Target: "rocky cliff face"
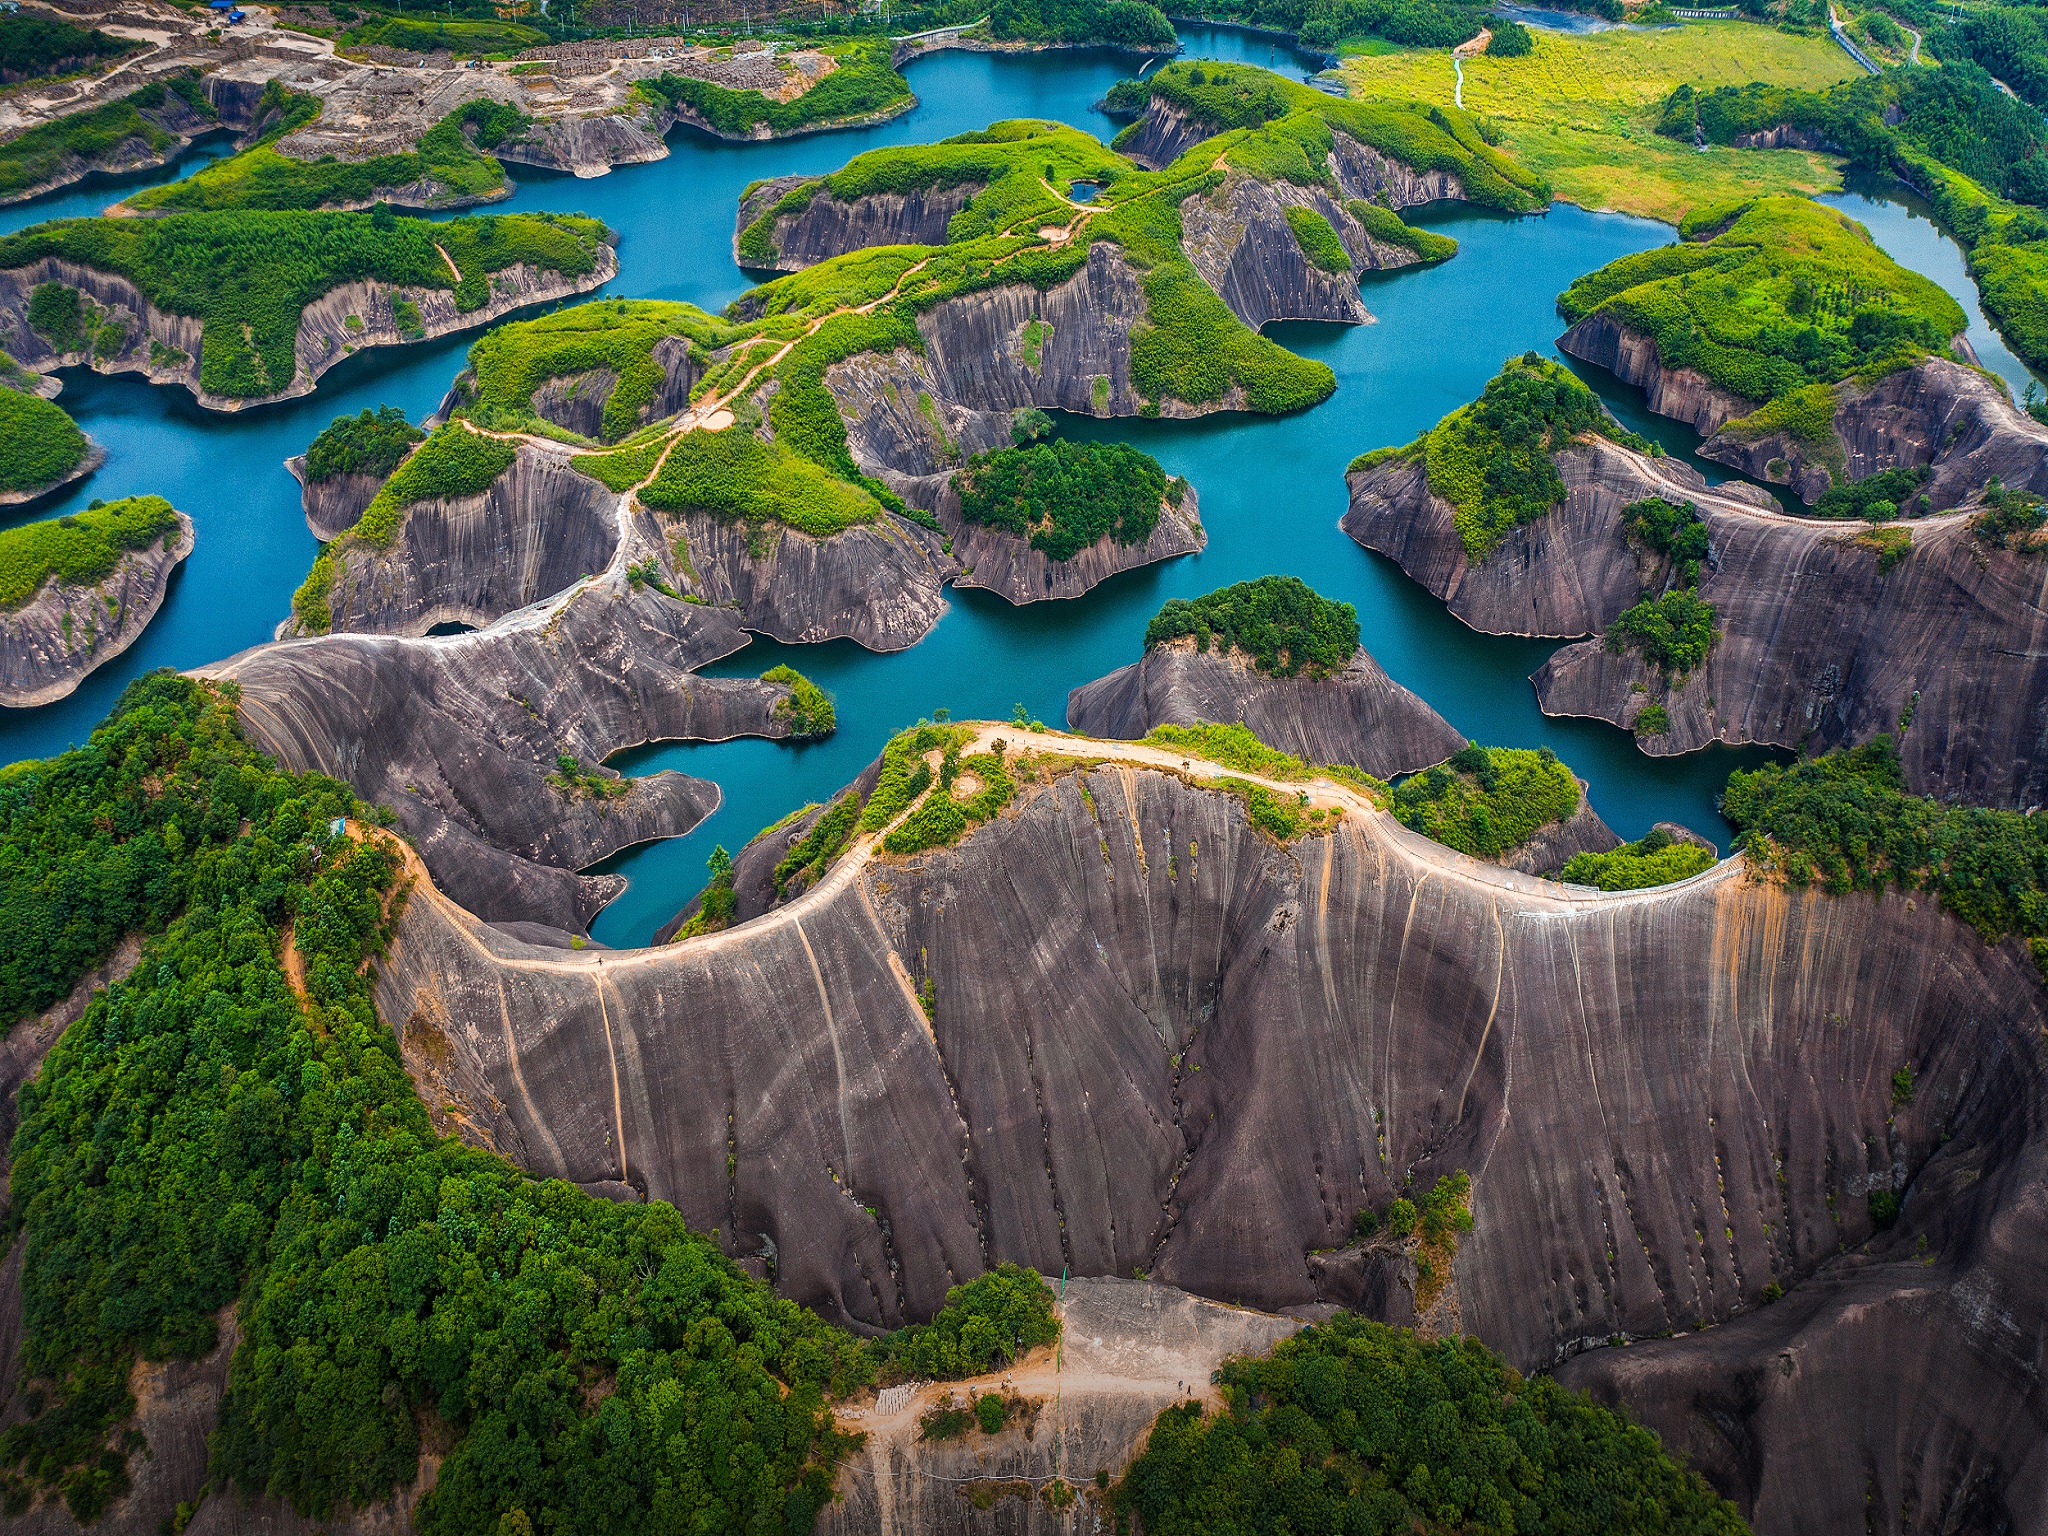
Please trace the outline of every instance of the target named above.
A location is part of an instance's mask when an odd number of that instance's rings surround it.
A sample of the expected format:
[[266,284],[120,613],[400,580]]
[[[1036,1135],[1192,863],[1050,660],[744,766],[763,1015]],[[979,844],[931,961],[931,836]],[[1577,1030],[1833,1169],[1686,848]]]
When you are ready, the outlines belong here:
[[1650,672],[1636,651],[1611,652],[1600,639],[1561,649],[1533,678],[1546,713],[1597,717],[1628,726],[1649,702],[1664,704],[1674,727],[1640,743],[1655,756],[1693,750],[1716,740],[1826,750],[1895,731],[1911,705],[1911,725],[1900,742],[1908,781],[1915,789],[1991,804],[2030,806],[2048,801],[2048,762],[2037,746],[2048,711],[2048,683],[2029,659],[2046,638],[2037,609],[2045,573],[2035,558],[1982,546],[1959,515],[1905,522],[1913,552],[1887,572],[1856,522],[1789,517],[1756,504],[1764,493],[1732,483],[1709,489],[1684,465],[1593,440],[1555,455],[1568,492],[1565,506],[1518,530],[1478,567],[1470,564],[1446,503],[1430,494],[1420,464],[1397,459],[1350,477],[1352,503],[1342,525],[1359,542],[1394,558],[1466,623],[1484,632],[1574,636],[1596,633],[1669,574],[1619,532],[1622,509],[1644,496],[1693,503],[1709,530],[1710,555],[1698,591],[1716,609],[1722,634],[1705,665],[1675,690]]
[[312,481],[307,478],[305,454],[285,459],[285,467],[300,484],[302,508],[309,530],[324,543],[339,537],[355,525],[382,485],[381,477],[371,474],[350,473],[333,475],[322,481]]
[[[1088,1276],[1129,1273],[1264,1307],[1384,1299],[1387,1275],[1307,1257],[1343,1243],[1355,1210],[1455,1166],[1472,1173],[1474,1223],[1454,1266],[1461,1323],[1526,1368],[1547,1367],[1601,1341],[1661,1335],[1749,1315],[1769,1282],[1822,1296],[1855,1266],[1854,1249],[1907,1255],[1924,1233],[1939,1264],[1909,1276],[1938,1313],[1895,1349],[1864,1349],[1846,1377],[1820,1356],[1768,1390],[1887,1491],[1926,1459],[1894,1426],[1942,1425],[1948,1455],[1920,1495],[1933,1508],[1975,1473],[2043,1406],[2038,1374],[2018,1368],[2048,1319],[2039,1272],[2042,985],[2017,947],[1990,948],[1925,901],[1790,890],[1751,882],[1737,860],[1672,888],[1610,896],[1576,893],[1467,860],[1360,809],[1330,833],[1280,848],[1248,825],[1241,802],[1168,773],[1112,762],[1027,786],[1011,811],[949,852],[840,866],[800,902],[723,935],[605,959],[523,946],[425,890],[409,902],[377,998],[386,1019],[431,1022],[493,1110],[492,1136],[538,1175],[631,1183],[747,1253],[773,1239],[782,1289],[845,1320],[884,1327],[931,1310],[949,1285],[1002,1258]],[[1751,1511],[1764,1532],[1849,1527],[1866,1516],[1864,1475],[1816,1485],[1795,1447],[1745,1437],[1726,1429],[1761,1487],[1802,1479],[1800,1510],[1759,1497]],[[1903,1191],[1899,1228],[1879,1237],[1865,1208],[1871,1190]],[[2022,1526],[2048,1515],[2036,1484],[1999,1486]],[[1968,1367],[1915,1375],[1932,1336]],[[1892,1102],[1890,1072],[1911,1064],[1920,1088],[1909,1106]],[[1766,1352],[1715,1378],[1737,1383],[1780,1368]],[[1627,1397],[1635,1412],[1687,1414],[1687,1404]],[[1901,1320],[1920,1303],[1873,1282]],[[1734,1329],[1658,1349],[1714,1348]]]
[[1465,745],[1464,737],[1414,693],[1393,681],[1362,646],[1342,671],[1321,679],[1263,675],[1242,652],[1196,652],[1192,638],[1154,645],[1139,661],[1070,692],[1066,723],[1075,731],[1094,737],[1135,741],[1160,724],[1243,723],[1269,745],[1315,763],[1348,764],[1380,778],[1392,778],[1442,762]]
[[2001,387],[1980,372],[1948,359],[1930,359],[1865,386],[1849,380],[1837,386],[1832,443],[1820,452],[1781,433],[1756,438],[1726,425],[1698,450],[1701,455],[1759,478],[1787,485],[1811,505],[1839,478],[1852,483],[1886,469],[1927,467],[1932,473],[1913,498],[1925,494],[1930,510],[1940,511],[1976,500],[1993,477],[2012,488],[2048,490],[2048,429],[2013,404]]
[[[816,193],[802,212],[782,215],[775,220],[771,236],[778,257],[767,270],[792,272],[852,250],[881,245],[944,245],[949,222],[986,184],[973,182],[901,193],[877,193],[843,202],[824,189]],[[815,178],[793,175],[766,180],[741,200],[736,218],[733,242],[734,260],[743,266],[755,266],[739,248],[739,233],[793,188]]]
[[1466,194],[1461,178],[1451,172],[1443,170],[1420,171],[1340,131],[1333,131],[1333,146],[1328,164],[1345,198],[1358,197],[1397,210],[1441,200],[1463,200]]
[[[323,373],[350,354],[371,347],[397,346],[485,326],[523,307],[593,290],[617,276],[617,256],[606,246],[592,272],[576,278],[519,265],[491,276],[491,298],[476,310],[458,312],[452,291],[356,282],[336,288],[305,306],[296,336],[296,374],[284,387],[262,397],[221,397],[200,386],[201,320],[158,310],[127,279],[51,257],[0,272],[0,346],[26,367],[42,371],[85,365],[100,373],[138,373],[153,383],[184,385],[206,409],[233,411],[311,393]],[[76,288],[123,328],[125,339],[117,349],[59,353],[26,323],[29,298],[35,287],[50,280]],[[407,337],[398,326],[392,301],[408,298],[417,308],[424,337]]]
[[[454,622],[479,627],[562,590],[610,565],[620,537],[616,496],[597,481],[570,468],[560,456],[523,444],[513,465],[479,495],[418,502],[408,507],[392,544],[381,550],[352,540],[334,552],[335,576],[328,596],[332,632],[423,635],[437,625]],[[289,620],[283,633],[297,632]]]
[[750,525],[695,512],[664,519],[678,589],[720,608],[735,610],[745,628],[792,644],[848,637],[872,651],[901,650],[924,637],[945,611],[943,584],[959,567],[943,553],[938,537],[893,514],[820,540],[779,524]]
[[1159,520],[1145,542],[1123,546],[1108,534],[1064,560],[1055,560],[1026,541],[999,530],[967,522],[959,513],[959,498],[947,479],[937,492],[937,515],[952,541],[952,557],[962,568],[954,583],[991,590],[1013,604],[1079,597],[1115,574],[1200,551],[1208,542],[1195,492],[1190,487],[1179,506],[1162,501]]
[[[659,550],[658,532],[646,518],[632,526],[608,569],[559,598],[469,634],[427,639],[345,634],[262,646],[204,671],[241,683],[244,727],[263,749],[294,770],[318,769],[349,781],[366,800],[392,805],[438,880],[485,917],[578,931],[624,884],[617,876],[587,877],[573,873],[632,843],[684,833],[718,803],[716,786],[669,771],[623,782],[599,767],[612,753],[647,741],[787,735],[775,711],[788,689],[754,681],[697,678],[693,670],[745,643],[731,613],[683,603],[626,579],[624,567]],[[556,758],[572,755],[598,783],[561,783]]]
[[664,112],[644,118],[627,112],[542,119],[534,122],[519,140],[498,145],[491,153],[502,162],[566,171],[581,179],[604,175],[615,166],[653,162],[667,157],[664,135],[671,123]]
[[180,512],[176,533],[146,550],[124,552],[108,575],[88,586],[73,586],[51,578],[22,608],[0,612],[0,706],[26,708],[54,702],[71,694],[85,677],[129,648],[140,636],[164,603],[172,575],[192,550],[195,534],[192,520]]
[[1214,126],[1161,99],[1151,98],[1141,116],[1115,138],[1113,148],[1149,170],[1161,170],[1189,148],[1217,132]]
[[1310,319],[1362,324],[1370,318],[1359,295],[1355,273],[1328,273],[1309,263],[1284,216],[1288,205],[1311,208],[1329,218],[1349,252],[1355,244],[1370,268],[1375,251],[1354,219],[1318,189],[1313,191],[1231,173],[1212,195],[1188,198],[1181,206],[1184,248],[1199,273],[1245,323],[1255,329],[1275,319]]
[[1702,436],[1712,436],[1726,421],[1755,411],[1758,404],[1719,388],[1694,369],[1665,369],[1652,339],[1627,328],[1611,316],[1596,312],[1571,327],[1556,343],[1559,349],[1568,355],[1607,369],[1625,382],[1646,390],[1651,411],[1690,423]]

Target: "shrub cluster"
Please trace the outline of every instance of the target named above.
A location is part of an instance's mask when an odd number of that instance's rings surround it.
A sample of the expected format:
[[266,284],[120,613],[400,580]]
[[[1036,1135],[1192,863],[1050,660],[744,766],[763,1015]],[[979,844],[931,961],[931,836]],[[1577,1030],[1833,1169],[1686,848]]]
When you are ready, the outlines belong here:
[[1171,23],[1159,8],[1147,0],[996,0],[988,13],[990,29],[995,38],[1072,44],[1097,43],[1126,48],[1176,49],[1177,39]]
[[1352,272],[1352,263],[1335,229],[1321,213],[1313,209],[1290,204],[1285,206],[1285,218],[1303,254],[1312,265],[1325,272],[1336,274]]
[[1346,1313],[1282,1341],[1268,1357],[1228,1361],[1218,1373],[1228,1408],[1212,1418],[1193,1405],[1168,1410],[1111,1496],[1120,1521],[1134,1516],[1147,1536],[1184,1536],[1223,1531],[1328,1531],[1383,1536],[1423,1529],[1584,1536],[1653,1529],[1674,1536],[1744,1536],[1737,1511],[1663,1452],[1657,1438],[1544,1376],[1523,1378],[1475,1339],[1432,1341]]
[[374,475],[381,479],[390,476],[426,433],[408,423],[401,408],[386,406],[373,410],[366,407],[354,417],[338,416],[316,437],[307,449],[305,475],[314,484],[340,474]]
[[1654,596],[1647,594],[1617,617],[1609,626],[1605,640],[1609,649],[1617,654],[1633,646],[1650,665],[1679,680],[1703,664],[1719,636],[1716,608],[1700,599],[1693,588],[1677,588]]
[[964,520],[1023,539],[1055,561],[1064,561],[1106,537],[1123,546],[1142,544],[1153,534],[1163,501],[1179,502],[1186,489],[1185,481],[1170,480],[1152,456],[1119,443],[1081,443],[1060,439],[976,455],[953,479]]
[[1474,742],[1447,761],[1394,786],[1393,813],[1406,826],[1448,846],[1477,857],[1494,859],[1525,843],[1539,829],[1577,813],[1581,789],[1572,773],[1547,746],[1535,750],[1480,747]]
[[1485,22],[1492,33],[1485,53],[1491,57],[1526,57],[1534,51],[1534,39],[1528,28],[1513,20],[1498,16],[1489,16]]
[[[962,758],[957,742],[944,748],[936,785],[903,824],[883,837],[881,848],[889,854],[904,855],[953,844],[968,831],[997,815],[1013,798],[1016,787],[1001,753],[984,753]],[[955,787],[963,772],[978,782],[979,787],[964,795]]]
[[787,686],[790,690],[789,696],[775,706],[776,719],[788,721],[792,739],[813,739],[829,735],[836,727],[836,712],[830,697],[812,681],[788,665],[780,665],[762,674],[761,681]]
[[142,496],[94,506],[86,511],[0,530],[0,612],[26,605],[49,579],[78,587],[95,583],[112,572],[124,552],[145,549],[161,540],[170,546],[180,536],[176,516],[169,502],[159,496]]
[[1811,513],[1816,516],[1865,519],[1875,522],[1885,522],[1902,515],[1919,515],[1927,509],[1915,502],[1919,488],[1933,473],[1928,466],[1882,470],[1857,481],[1832,484],[1813,505]]
[[1354,607],[1321,597],[1296,577],[1267,576],[1227,587],[1192,600],[1174,599],[1166,603],[1148,624],[1144,641],[1146,648],[1191,635],[1199,652],[1206,652],[1212,643],[1247,654],[1258,670],[1281,677],[1305,673],[1316,678],[1347,667],[1358,646],[1359,630]]
[[1558,876],[1564,882],[1595,887],[1605,891],[1625,891],[1659,886],[1686,879],[1713,866],[1716,861],[1712,852],[1696,843],[1677,841],[1661,829],[1654,829],[1639,840],[1605,852],[1582,851],[1569,859]]
[[874,1340],[870,1347],[881,1382],[915,1379],[957,1379],[983,1374],[1038,1346],[1052,1342],[1060,1335],[1051,1290],[1037,1272],[1005,1263],[946,1293],[946,1307],[930,1324],[907,1327]]
[[103,59],[114,59],[145,45],[95,29],[83,29],[56,18],[11,13],[0,17],[0,84],[11,84],[42,76],[61,74],[85,68]]
[[1701,564],[1709,555],[1708,529],[1691,501],[1679,504],[1654,496],[1637,501],[1623,509],[1621,527],[1625,539],[1672,562],[1681,582],[1689,587],[1697,584]]
[[1971,518],[1971,532],[1977,540],[1993,548],[2032,552],[2039,548],[2041,530],[2048,521],[2048,505],[2038,496],[2006,487],[1995,477],[1985,488],[1982,508]]
[[924,756],[935,749],[956,753],[971,733],[959,727],[920,721],[917,725],[898,733],[885,744],[876,786],[869,795],[859,822],[859,832],[873,832],[885,827],[913,803],[932,782],[932,771]]
[[672,512],[698,510],[726,518],[782,523],[812,537],[824,538],[880,517],[881,507],[869,492],[790,450],[781,434],[774,442],[764,442],[742,424],[715,432],[699,430],[682,436],[668,455],[657,477],[638,493],[645,505]]
[[1455,239],[1429,230],[1409,225],[1392,210],[1358,198],[1347,201],[1346,208],[1365,228],[1369,236],[1377,242],[1403,247],[1414,252],[1427,264],[1448,259],[1456,254],[1458,247]]
[[850,843],[859,827],[861,804],[857,794],[848,791],[834,800],[806,833],[792,843],[775,866],[772,877],[777,897],[785,895],[791,883],[801,876],[806,889],[814,885]]
[[0,491],[28,493],[48,487],[72,472],[84,460],[90,444],[65,410],[26,391],[0,384]]

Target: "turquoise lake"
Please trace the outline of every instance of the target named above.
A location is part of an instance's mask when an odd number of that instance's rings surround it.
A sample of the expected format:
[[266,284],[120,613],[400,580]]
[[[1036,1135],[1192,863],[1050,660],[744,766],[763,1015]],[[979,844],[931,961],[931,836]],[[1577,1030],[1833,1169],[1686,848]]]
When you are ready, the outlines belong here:
[[[1016,704],[1051,725],[1063,725],[1067,690],[1137,658],[1146,622],[1161,604],[1265,573],[1293,574],[1358,609],[1364,645],[1467,735],[1495,745],[1550,745],[1590,783],[1594,806],[1625,837],[1670,818],[1727,843],[1714,801],[1730,769],[1766,760],[1766,752],[1714,749],[1677,759],[1647,759],[1623,731],[1599,723],[1545,720],[1527,680],[1558,643],[1485,637],[1468,631],[1390,563],[1340,533],[1346,463],[1368,448],[1407,441],[1479,391],[1508,355],[1532,348],[1554,356],[1556,295],[1582,272],[1675,238],[1669,226],[1562,205],[1525,219],[1436,210],[1421,217],[1462,244],[1457,258],[1436,268],[1367,280],[1371,326],[1280,325],[1270,335],[1335,370],[1339,389],[1322,407],[1280,420],[1225,415],[1193,423],[1062,420],[1062,431],[1135,443],[1196,485],[1210,542],[1202,554],[1120,576],[1077,601],[1015,608],[982,591],[952,591],[949,611],[926,640],[904,652],[876,656],[848,642],[790,648],[761,639],[708,671],[748,676],[787,660],[836,697],[840,730],[817,745],[666,743],[622,753],[611,762],[628,774],[675,768],[719,783],[722,805],[690,836],[628,850],[602,865],[627,874],[630,888],[592,926],[606,944],[641,944],[698,889],[713,845],[737,849],[762,827],[853,779],[896,728],[943,707],[957,717],[1009,717]],[[436,408],[473,335],[349,360],[309,398],[230,416],[202,412],[184,391],[69,371],[60,401],[108,452],[106,465],[81,486],[8,518],[13,523],[77,509],[93,498],[162,493],[196,519],[198,544],[145,637],[59,705],[0,713],[0,761],[46,755],[83,740],[134,676],[153,667],[201,665],[267,640],[318,550],[283,465],[336,414],[393,403],[416,421]],[[921,105],[884,126],[764,144],[730,145],[678,131],[667,160],[586,181],[513,167],[519,190],[501,209],[578,210],[620,230],[620,276],[605,292],[722,307],[749,285],[730,255],[734,206],[747,182],[788,172],[825,173],[868,147],[933,140],[1009,117],[1051,117],[1108,138],[1117,126],[1091,106],[1131,62],[1113,52],[1073,51],[1028,56],[940,53],[906,69]],[[2029,377],[1985,325],[1958,252],[1908,196],[1859,186],[1831,201],[1865,222],[1894,257],[1940,281],[1963,302],[1982,361],[2020,391]],[[1192,26],[1181,33],[1189,55],[1249,61],[1304,78],[1317,62],[1264,34]],[[1638,393],[1595,371],[1581,370],[1624,421],[1684,455],[1699,441],[1686,427],[1647,415]],[[138,183],[80,188],[0,213],[0,234],[52,217],[93,213]],[[147,180],[171,180],[225,148],[217,140]]]

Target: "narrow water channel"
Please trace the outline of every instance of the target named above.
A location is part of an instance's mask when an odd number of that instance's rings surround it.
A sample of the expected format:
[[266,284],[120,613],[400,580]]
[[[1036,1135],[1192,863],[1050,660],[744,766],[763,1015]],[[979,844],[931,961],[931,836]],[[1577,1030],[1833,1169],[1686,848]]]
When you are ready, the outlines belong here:
[[[611,861],[632,883],[593,928],[604,943],[639,944],[699,886],[713,844],[735,848],[797,804],[825,798],[858,773],[892,731],[924,713],[1007,717],[1016,704],[1049,724],[1063,724],[1067,690],[1137,657],[1146,621],[1162,602],[1270,572],[1289,573],[1358,608],[1365,644],[1391,672],[1471,736],[1500,745],[1550,745],[1591,782],[1594,805],[1623,836],[1673,818],[1726,842],[1714,800],[1729,771],[1767,755],[1716,749],[1679,759],[1646,759],[1623,732],[1598,723],[1544,720],[1527,679],[1556,645],[1470,633],[1388,561],[1360,549],[1340,532],[1346,462],[1367,448],[1408,440],[1477,393],[1510,353],[1553,350],[1556,294],[1583,271],[1673,238],[1667,225],[1564,206],[1520,220],[1446,209],[1427,219],[1462,245],[1444,266],[1369,280],[1372,326],[1279,325],[1276,340],[1333,368],[1339,391],[1316,410],[1278,420],[1225,416],[1194,423],[1064,420],[1063,431],[1136,443],[1197,485],[1210,544],[1202,554],[1114,579],[1079,601],[1014,608],[983,592],[957,591],[934,633],[906,652],[874,656],[847,642],[790,648],[759,640],[712,671],[752,675],[786,659],[835,694],[841,729],[825,743],[794,747],[758,741],[647,746],[613,759],[629,774],[674,767],[719,783],[721,808],[690,836],[627,851]],[[336,414],[389,402],[418,419],[436,406],[472,338],[461,337],[342,364],[311,398],[225,417],[200,411],[183,391],[70,372],[61,401],[110,455],[91,480],[8,521],[74,510],[92,498],[158,492],[195,516],[199,541],[158,618],[138,644],[64,702],[35,711],[0,711],[0,760],[43,755],[85,738],[131,678],[154,666],[193,667],[267,640],[317,550],[282,464]],[[748,181],[791,172],[826,172],[867,147],[934,140],[1009,116],[1051,117],[1108,138],[1116,127],[1092,106],[1129,61],[1108,51],[1071,51],[1020,57],[946,52],[908,66],[920,107],[875,129],[737,146],[679,131],[668,160],[586,181],[516,168],[518,193],[499,208],[582,210],[621,231],[619,295],[689,300],[716,311],[748,285],[730,256],[732,209]],[[1901,261],[1933,275],[1975,311],[1957,251],[1903,201],[1876,187],[1850,208]],[[1190,53],[1312,72],[1317,62],[1265,34],[1198,26],[1182,31]],[[1683,426],[1646,414],[1639,394],[1592,370],[1587,376],[1626,422],[1686,454],[1698,440]],[[0,212],[0,233],[54,215],[90,212],[119,192],[102,186]],[[2003,378],[2018,367],[1986,328],[1978,353]]]

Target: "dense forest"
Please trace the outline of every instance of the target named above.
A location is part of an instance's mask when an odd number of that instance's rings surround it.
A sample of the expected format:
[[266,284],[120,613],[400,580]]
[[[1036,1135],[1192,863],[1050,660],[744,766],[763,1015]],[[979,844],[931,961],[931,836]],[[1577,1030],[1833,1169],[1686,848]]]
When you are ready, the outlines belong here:
[[96,29],[83,29],[55,17],[16,14],[0,16],[0,84],[8,84],[85,69],[103,60],[113,60],[144,45],[130,39],[110,35]]
[[1191,636],[1199,653],[1212,647],[1244,653],[1258,670],[1280,676],[1321,676],[1345,668],[1360,643],[1357,615],[1352,605],[1324,598],[1295,577],[1267,576],[1218,590],[1192,600],[1170,599],[1148,623],[1144,644],[1148,647]]
[[1163,502],[1178,505],[1188,490],[1185,480],[1169,479],[1152,456],[1120,443],[1078,443],[1061,438],[975,456],[953,478],[964,520],[1023,539],[1055,561],[1064,561],[1106,536],[1124,547],[1146,543],[1156,525]]

